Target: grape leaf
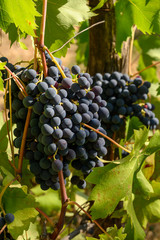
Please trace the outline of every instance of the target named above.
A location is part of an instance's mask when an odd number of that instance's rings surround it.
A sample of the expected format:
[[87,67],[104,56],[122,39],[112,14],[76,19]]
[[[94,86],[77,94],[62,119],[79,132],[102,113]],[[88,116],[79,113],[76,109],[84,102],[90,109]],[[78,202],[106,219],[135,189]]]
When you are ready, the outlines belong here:
[[2,30],[6,31],[10,24],[13,23],[14,23],[16,27],[18,27],[21,31],[26,33],[32,36],[35,36],[34,30],[35,30],[37,26],[35,22],[35,16],[40,16],[40,15],[36,10],[35,6],[35,2],[31,0],[24,1],[18,0],[8,0],[6,1],[0,0],[0,13],[1,11],[0,18],[0,28],[2,28]]
[[133,202],[134,208],[136,212],[136,215],[141,225],[145,228],[146,228],[148,222],[153,223],[158,222],[160,219],[160,199],[151,198],[149,199],[144,199],[142,196],[136,195]]
[[160,9],[159,0],[150,0],[146,5],[146,0],[140,0],[142,1],[136,0],[121,0],[117,1],[115,6],[116,22],[116,48],[119,53],[121,50],[121,46],[123,41],[126,41],[127,37],[131,37],[131,29],[133,25],[136,25],[139,30],[144,33],[149,33],[147,34],[155,33],[160,34],[160,17],[159,13]]
[[[92,218],[95,219],[100,218],[104,218],[113,212],[119,201],[129,193],[132,191],[132,184],[134,172],[136,170],[137,166],[137,157],[133,156],[127,157],[126,156],[126,161],[116,167],[115,164],[111,163],[103,168],[103,173],[101,169],[101,173],[102,174],[98,175],[98,184],[96,176],[99,170],[98,168],[95,168],[92,173],[88,176],[86,180],[93,183],[93,177],[94,179],[94,184],[97,184],[96,185],[93,189],[90,195],[89,200],[94,200],[94,203],[90,210],[91,210]],[[109,169],[108,165],[114,167],[110,169]]]
[[143,146],[147,140],[149,131],[145,126],[144,129],[134,130],[135,138],[134,150],[137,151],[139,151]]
[[[90,12],[90,8],[86,5],[87,1],[85,0],[79,0],[77,5],[77,0],[60,0],[62,1],[56,0],[50,0],[49,2],[48,0],[47,11],[46,27],[45,34],[45,45],[52,51],[59,48],[61,46],[68,40],[72,37],[74,36],[74,31],[75,33],[73,26],[78,24],[83,21],[90,18],[91,16],[95,15],[94,13]],[[66,47],[61,51],[56,54],[56,56],[61,54],[61,56],[65,56],[66,51],[68,46],[64,46]],[[42,0],[37,2],[37,8],[39,12],[41,12],[42,6]],[[39,26],[40,24],[40,19],[37,19],[37,22]]]
[[92,215],[93,219],[104,218],[113,212],[119,201],[126,196],[132,193],[132,188],[133,180],[135,173],[141,166],[144,161],[147,157],[160,149],[160,136],[159,131],[156,131],[153,137],[151,138],[149,143],[141,153],[140,150],[144,145],[147,139],[148,135],[148,129],[144,128],[145,129],[135,130],[135,140],[134,151],[124,159],[120,160],[120,164],[118,165],[111,163],[102,168],[95,168],[92,173],[88,176],[86,180],[97,185],[93,189],[90,195],[89,200],[95,201],[90,210]]
[[[37,185],[36,187],[32,188],[32,192],[37,195],[36,196],[35,198],[38,203],[39,203],[40,209],[42,209],[46,214],[50,215],[53,211],[53,210],[57,211],[60,210],[61,206],[61,203],[58,192],[56,191],[52,191],[54,190],[50,189],[44,192],[41,188],[40,190],[40,186]],[[47,198],[47,202],[46,200]],[[54,202],[53,200],[54,198]]]
[[92,11],[94,11],[101,8],[108,0],[99,0],[99,2],[97,6],[92,9]]
[[9,232],[10,232],[13,238],[17,239],[19,235],[22,235],[24,230],[26,230],[27,231],[29,227],[31,222],[34,222],[35,219],[38,214],[38,213],[35,209],[36,206],[37,208],[37,204],[33,196],[29,194],[26,194],[21,188],[17,188],[11,187],[13,188],[8,188],[5,192],[2,199],[2,203],[4,208],[7,213],[11,213],[14,214],[15,218],[13,222],[12,223],[8,225]]
[[7,130],[7,123],[9,124],[9,121],[7,122],[4,122],[3,114],[4,113],[0,112],[0,152],[5,152],[7,148],[8,144],[8,137],[7,133],[8,135]]
[[3,177],[3,184],[4,186],[13,179],[14,179],[14,171],[10,164],[9,163],[8,156],[6,152],[1,152],[0,155],[0,172]]
[[133,192],[140,195],[145,195],[146,197],[150,196],[151,195],[149,194],[154,192],[153,189],[152,185],[149,182],[145,177],[142,171],[140,171],[142,170],[138,171],[134,179],[133,184]]
[[124,207],[127,211],[127,212],[129,215],[131,219],[132,233],[132,238],[130,238],[136,240],[136,239],[140,240],[144,240],[145,238],[145,233],[137,218],[133,204],[133,201],[131,193],[128,197],[128,201],[126,201],[125,205],[124,203]]
[[143,126],[143,125],[137,117],[133,116],[132,118],[128,117],[127,116],[126,123],[125,137],[126,135],[125,139],[126,141],[130,139],[133,135],[134,133],[134,129],[138,129],[137,130]]
[[[158,36],[154,35],[148,36],[150,35],[141,35],[135,42],[134,40],[134,45],[140,54],[141,55],[139,59],[138,68],[138,70],[146,69],[145,68],[153,63],[153,61],[157,61],[158,59],[156,52],[157,52],[157,49],[160,49],[160,41]],[[154,66],[148,69],[147,69],[141,73],[140,74],[142,77],[144,79],[151,82],[156,82],[158,81],[157,72],[157,68],[158,67]]]

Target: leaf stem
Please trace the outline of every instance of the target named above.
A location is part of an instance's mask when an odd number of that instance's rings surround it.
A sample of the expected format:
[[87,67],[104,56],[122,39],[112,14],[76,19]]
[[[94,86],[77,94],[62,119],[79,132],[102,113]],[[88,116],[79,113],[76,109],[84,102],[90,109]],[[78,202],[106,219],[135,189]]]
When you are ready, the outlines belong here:
[[109,137],[98,130],[88,125],[88,124],[83,123],[81,124],[92,130],[99,134],[113,143],[118,147],[129,153],[131,153],[131,151],[125,148]]
[[155,63],[150,65],[143,69],[137,72],[130,76],[131,77],[135,77],[135,76],[140,74],[142,72],[150,68],[159,64],[160,64],[160,61],[159,61]]
[[28,111],[27,115],[24,129],[23,134],[21,146],[20,150],[19,157],[18,165],[17,174],[21,174],[22,172],[22,168],[24,153],[26,140],[27,134],[28,129],[30,121],[32,110],[33,109],[29,108]]

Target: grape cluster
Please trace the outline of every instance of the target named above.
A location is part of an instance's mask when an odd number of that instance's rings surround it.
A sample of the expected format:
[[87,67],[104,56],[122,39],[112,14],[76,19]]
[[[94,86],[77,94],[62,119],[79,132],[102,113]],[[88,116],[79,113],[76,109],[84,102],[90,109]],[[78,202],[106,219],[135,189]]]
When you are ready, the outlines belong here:
[[[101,120],[106,120],[109,116],[109,112],[106,107],[106,102],[101,99],[102,89],[100,86],[91,87],[93,81],[91,77],[88,73],[81,73],[80,69],[77,65],[73,66],[70,73],[69,68],[64,68],[65,78],[62,77],[57,67],[52,62],[47,59],[49,63],[48,76],[42,79],[40,77],[34,69],[23,69],[19,68],[20,73],[19,77],[23,83],[27,96],[23,96],[14,81],[12,81],[15,88],[12,91],[12,121],[17,124],[14,133],[15,137],[14,146],[20,150],[28,108],[32,108],[32,113],[27,135],[27,139],[25,149],[25,158],[30,160],[30,171],[35,175],[37,184],[38,182],[43,190],[47,190],[49,187],[55,190],[59,189],[60,185],[58,175],[59,171],[63,171],[64,180],[71,175],[71,168],[73,172],[71,180],[71,183],[76,185],[82,189],[86,187],[85,177],[91,172],[93,168],[103,166],[103,163],[99,160],[107,154],[107,150],[105,140],[94,131],[86,128],[83,124],[83,122],[98,130],[106,134],[106,132],[101,125]],[[9,98],[6,105],[9,109]]]
[[119,130],[121,125],[123,124],[126,116],[137,116],[141,121],[145,125],[151,129],[155,129],[159,122],[155,115],[152,111],[154,108],[153,104],[147,103],[142,104],[142,100],[144,101],[148,99],[148,94],[151,83],[147,81],[143,82],[139,76],[133,80],[130,79],[128,75],[120,73],[115,71],[111,75],[110,73],[106,73],[103,75],[99,73],[95,74],[93,78],[94,84],[96,86],[101,86],[103,89],[102,97],[107,103],[106,108],[109,110],[110,114],[108,118],[105,122],[105,128],[109,130],[108,133],[112,136],[114,132]]

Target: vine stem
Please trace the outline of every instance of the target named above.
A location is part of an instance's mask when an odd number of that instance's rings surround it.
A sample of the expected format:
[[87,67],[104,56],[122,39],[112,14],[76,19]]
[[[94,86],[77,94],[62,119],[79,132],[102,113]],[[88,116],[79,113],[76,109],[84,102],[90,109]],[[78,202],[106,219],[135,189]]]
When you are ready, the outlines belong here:
[[16,172],[18,173],[16,174],[21,174],[22,172],[23,159],[25,147],[26,140],[27,134],[28,129],[30,121],[32,110],[33,109],[29,108],[28,111],[25,123],[25,125],[23,133],[22,141],[19,155],[18,168]]
[[131,151],[125,148],[109,137],[98,130],[92,127],[87,124],[83,123],[81,123],[81,124],[94,131],[99,134],[113,143],[118,147],[129,153],[131,153]]
[[46,22],[47,6],[47,0],[43,0],[42,18],[41,21],[40,33],[40,37],[39,44],[38,44],[41,55],[42,62],[43,66],[43,70],[44,76],[45,77],[47,76],[48,70],[46,62],[45,54],[43,50],[42,49],[44,45],[44,41],[45,31]]
[[102,232],[106,234],[109,238],[113,240],[113,239],[100,225],[96,220],[92,220],[92,218],[90,214],[86,211],[77,203],[73,201],[70,201],[66,204],[71,205],[75,205],[79,207],[77,208],[79,208],[89,217],[91,221],[95,223],[99,229],[101,229]]
[[160,61],[159,61],[155,63],[154,63],[139,71],[130,76],[131,77],[135,77],[135,76],[140,74],[142,72],[150,68],[159,64],[160,64]]
[[47,214],[44,213],[41,209],[37,208],[35,208],[40,214],[44,216],[51,225],[54,226],[54,224],[50,218],[49,218]]
[[[61,200],[62,206],[60,215],[57,225],[56,223],[56,228],[55,228],[53,233],[51,235],[51,239],[55,240],[59,234],[62,229],[64,224],[64,220],[67,208],[67,204],[69,200],[67,196],[64,180],[63,173],[62,169],[61,171],[58,172],[58,175],[60,184]],[[62,155],[60,158],[61,161],[63,161]]]

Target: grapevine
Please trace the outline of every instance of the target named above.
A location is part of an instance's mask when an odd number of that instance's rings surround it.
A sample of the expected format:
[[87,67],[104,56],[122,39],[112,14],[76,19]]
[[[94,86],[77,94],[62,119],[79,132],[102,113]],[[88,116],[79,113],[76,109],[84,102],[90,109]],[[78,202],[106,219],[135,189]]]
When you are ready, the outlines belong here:
[[[98,72],[92,75],[75,63],[71,68],[64,66],[60,57],[55,57],[53,54],[62,50],[76,37],[89,30],[104,24],[105,20],[97,22],[76,34],[55,50],[45,45],[48,31],[47,13],[50,2],[43,0],[40,24],[40,29],[35,29],[32,33],[34,45],[34,59],[28,62],[22,61],[14,65],[4,56],[0,57],[2,81],[4,89],[4,110],[5,122],[0,131],[3,140],[8,142],[6,146],[0,146],[0,179],[2,179],[0,190],[0,239],[17,239],[21,237],[28,239],[34,239],[29,235],[36,228],[37,239],[62,239],[66,233],[69,238],[72,234],[66,232],[68,213],[75,213],[70,226],[74,234],[73,223],[76,218],[77,207],[83,214],[79,214],[80,225],[91,226],[91,232],[84,231],[88,240],[93,239],[129,239],[130,232],[134,232],[131,240],[143,240],[145,236],[144,230],[146,226],[139,216],[136,203],[141,200],[142,209],[152,203],[158,204],[158,190],[159,185],[157,172],[153,166],[160,150],[159,120],[154,111],[157,107],[151,102],[149,94],[152,89],[151,82],[138,75],[146,70],[158,65],[159,61],[150,65],[130,76],[116,69],[111,72]],[[56,198],[60,201],[58,215],[54,209],[45,213],[47,199],[43,207],[40,193],[53,195],[52,204]],[[87,208],[81,206],[75,198],[77,191],[88,197]],[[158,221],[160,215],[147,212],[146,222],[153,222],[152,218]],[[109,228],[111,218],[119,218],[121,228],[117,228],[118,224]],[[131,74],[131,60],[134,38],[134,33],[130,45],[129,71]],[[88,19],[95,16],[88,7]],[[22,36],[29,28],[23,32],[21,28],[16,31]],[[37,222],[42,224],[41,229],[37,226]],[[31,1],[34,8],[39,6]],[[148,167],[152,168],[152,174],[148,171]],[[94,10],[99,9],[100,3]],[[34,15],[39,17],[38,12]],[[119,1],[116,6],[122,3]],[[155,158],[153,163],[153,154]],[[29,25],[33,24],[32,20]]]

